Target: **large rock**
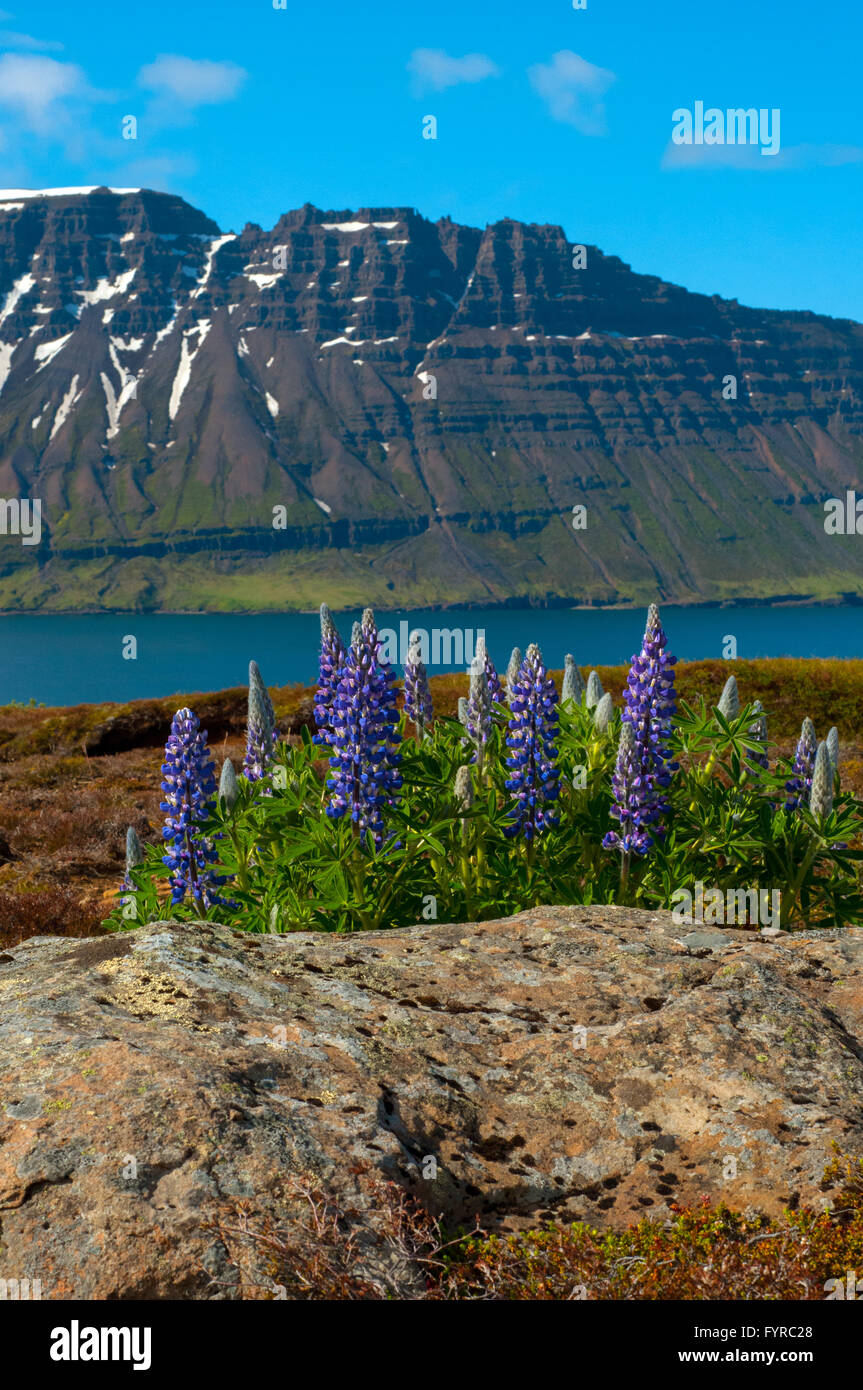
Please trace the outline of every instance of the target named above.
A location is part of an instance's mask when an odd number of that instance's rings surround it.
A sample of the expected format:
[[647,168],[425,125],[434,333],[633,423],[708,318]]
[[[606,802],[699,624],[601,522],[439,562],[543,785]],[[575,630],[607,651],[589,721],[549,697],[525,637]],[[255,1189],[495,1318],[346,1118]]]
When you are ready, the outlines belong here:
[[374,1175],[390,1176],[450,1219],[512,1230],[552,1218],[621,1226],[705,1195],[769,1213],[821,1198],[820,1180],[834,1141],[845,1151],[863,1151],[863,929],[769,938],[742,931],[686,931],[665,915],[598,907],[536,909],[511,919],[472,925],[433,925],[360,936],[249,936],[210,924],[156,924],[127,935],[82,941],[36,938],[0,957],[0,1277],[38,1277],[50,1298],[226,1297],[234,1294],[238,1273],[208,1223],[239,1198],[253,1215],[284,1220],[284,1185],[289,1173],[314,1175],[374,1218]]

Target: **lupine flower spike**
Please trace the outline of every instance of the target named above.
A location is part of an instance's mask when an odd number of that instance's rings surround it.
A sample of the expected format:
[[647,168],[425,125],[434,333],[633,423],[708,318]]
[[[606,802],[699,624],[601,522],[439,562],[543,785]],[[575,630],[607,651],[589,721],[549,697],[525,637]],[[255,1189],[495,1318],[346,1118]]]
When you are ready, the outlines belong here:
[[352,643],[344,662],[332,712],[332,753],[330,764],[333,774],[326,783],[331,793],[326,812],[334,821],[346,814],[350,816],[354,834],[363,845],[371,838],[378,849],[384,840],[384,808],[394,805],[400,786],[396,697],[392,668],[380,655],[380,643],[372,609],[365,609],[362,624],[354,624]]
[[605,693],[597,672],[594,670],[589,673],[585,695],[585,705],[587,709],[593,709],[599,702]]
[[216,890],[227,880],[216,875],[211,866],[217,858],[217,853],[211,842],[202,837],[199,826],[209,818],[216,792],[214,766],[203,731],[195,714],[189,708],[182,708],[175,714],[166,746],[161,785],[165,797],[159,806],[167,815],[162,834],[169,850],[162,860],[171,870],[170,881],[173,905],[181,902],[187,893],[205,910],[222,901]]
[[561,704],[572,703],[577,705],[581,703],[585,692],[585,685],[583,679],[572,655],[568,653],[565,657],[565,665],[561,693]]
[[413,634],[410,641],[407,661],[404,668],[404,708],[407,718],[414,723],[420,742],[433,719],[433,708],[427,670],[421,658],[421,648],[418,634]]
[[727,721],[731,722],[738,717],[740,710],[739,694],[735,675],[730,675],[726,682],[719,700],[717,708]]
[[504,703],[504,694],[499,676],[494,665],[488,654],[484,636],[477,638],[475,653],[475,659],[479,660],[487,680],[490,699],[492,703]]
[[828,817],[832,811],[834,790],[832,763],[826,742],[822,742],[818,747],[815,758],[809,802],[809,807],[813,815],[819,817]]
[[653,825],[652,838],[661,838],[665,831],[657,822],[669,808],[664,793],[678,764],[671,761],[669,744],[671,724],[676,708],[674,668],[677,659],[666,652],[667,641],[656,605],[650,604],[641,652],[633,658],[627,683],[623,721],[632,725],[635,737],[635,753],[640,781],[637,789],[642,797],[639,826]]
[[816,732],[812,721],[807,717],[803,721],[796,749],[795,758],[791,777],[785,785],[789,795],[786,801],[786,808],[791,810],[808,805],[817,748]]
[[555,686],[543,663],[539,647],[532,643],[528,648],[517,679],[512,688],[511,712],[506,743],[513,753],[506,763],[512,774],[504,785],[515,796],[515,805],[504,833],[510,836],[521,834],[529,844],[540,834],[559,823],[553,807],[560,794],[555,741],[558,720]]
[[613,802],[609,812],[618,823],[618,829],[608,831],[602,842],[604,848],[621,850],[621,882],[625,884],[628,877],[631,854],[646,855],[653,844],[648,828],[656,818],[656,807],[651,804],[646,780],[642,773],[640,752],[633,723],[624,722],[621,728],[616,765],[612,780]]
[[515,647],[512,651],[506,674],[506,689],[507,701],[511,706],[513,691],[518,678],[522,663],[522,653],[520,649]]
[[329,743],[328,731],[330,727],[332,707],[345,655],[344,645],[333,621],[330,610],[326,604],[321,604],[320,611],[321,635],[321,645],[318,686],[315,697],[315,719],[320,731],[313,740],[319,744]]
[[258,781],[265,777],[273,758],[276,740],[275,715],[269,695],[256,662],[251,661],[249,667],[249,685],[246,753],[243,766],[243,773],[249,782]]

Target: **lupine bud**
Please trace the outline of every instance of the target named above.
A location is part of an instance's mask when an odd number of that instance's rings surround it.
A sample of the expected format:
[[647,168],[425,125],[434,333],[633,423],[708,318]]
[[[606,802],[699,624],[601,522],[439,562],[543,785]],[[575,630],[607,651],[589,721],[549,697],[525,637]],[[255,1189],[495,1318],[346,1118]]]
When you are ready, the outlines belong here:
[[235,770],[230,759],[226,758],[222,766],[219,785],[219,797],[224,801],[226,809],[230,812],[235,805],[239,794],[239,786]]
[[417,634],[413,634],[410,641],[407,661],[404,668],[404,707],[406,715],[415,725],[418,734],[421,740],[426,728],[433,720],[433,706],[426,667],[421,659],[421,648]]
[[492,703],[504,703],[504,695],[499,677],[495,667],[488,654],[484,636],[480,636],[477,640],[475,651],[475,659],[479,660],[486,677],[490,699]]
[[247,730],[247,745],[243,768],[243,773],[250,782],[259,781],[264,777],[273,758],[276,740],[275,717],[272,703],[256,662],[251,661],[249,665],[249,684]]
[[126,835],[126,872],[136,866],[144,860],[144,849],[138,834],[133,826],[129,826]]
[[515,646],[512,651],[506,674],[507,701],[511,706],[513,689],[518,678],[522,663],[522,651]]
[[815,759],[809,802],[809,807],[813,815],[820,817],[830,816],[833,806],[833,773],[832,764],[826,742],[821,742],[818,747]]
[[126,835],[125,866],[126,871],[122,885],[122,889],[132,889],[133,885],[130,875],[133,868],[144,861],[145,855],[144,849],[137,832],[133,826],[129,826]]
[[505,828],[505,834],[512,836],[521,833],[527,841],[559,823],[553,812],[553,804],[560,796],[554,739],[557,727],[556,690],[543,662],[539,647],[532,643],[528,648],[517,679],[512,687],[511,714],[506,742],[513,752],[506,765],[513,773],[504,786],[514,794],[516,803],[510,815],[511,824]]
[[605,693],[597,672],[593,669],[589,674],[586,688],[585,699],[585,705],[587,709],[593,709],[599,702]]
[[472,807],[474,800],[474,790],[470,767],[462,764],[457,771],[454,783],[454,792],[457,809],[466,811]]
[[585,692],[585,685],[583,679],[572,655],[568,653],[565,657],[565,665],[561,693],[561,705],[569,702],[580,704]]
[[812,782],[812,778],[817,747],[817,740],[814,725],[808,717],[803,720],[795,755],[792,776],[785,785],[789,795],[785,803],[789,810],[797,809],[802,805],[808,805]]
[[468,699],[465,697],[459,697],[457,707],[459,720],[466,728],[468,721]]
[[834,726],[829,731],[826,740],[828,754],[830,758],[834,780],[838,773],[839,757],[839,740],[838,729]]
[[613,712],[613,702],[612,697],[609,693],[605,693],[594,708],[594,724],[595,728],[598,733],[603,733],[607,731]]
[[736,677],[732,675],[726,680],[717,708],[727,721],[732,721],[738,717],[740,710],[740,703]]
[[209,818],[216,791],[214,767],[206,741],[206,733],[201,731],[198,719],[190,709],[182,708],[175,714],[166,746],[161,785],[166,799],[160,803],[160,809],[167,813],[163,836],[169,847],[163,861],[171,870],[172,903],[177,904],[189,893],[205,910],[222,900],[215,890],[225,882],[225,878],[217,876],[210,866],[218,856],[211,842],[201,836],[199,826]]

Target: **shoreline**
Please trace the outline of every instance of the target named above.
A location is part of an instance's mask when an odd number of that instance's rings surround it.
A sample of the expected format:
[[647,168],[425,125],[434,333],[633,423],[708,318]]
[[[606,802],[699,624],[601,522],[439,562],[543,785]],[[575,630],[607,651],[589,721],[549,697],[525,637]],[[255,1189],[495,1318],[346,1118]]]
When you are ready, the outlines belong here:
[[[764,598],[677,600],[659,597],[637,604],[597,601],[590,603],[580,603],[567,599],[531,602],[525,598],[478,602],[473,600],[443,604],[428,603],[407,605],[397,608],[373,605],[377,613],[383,614],[416,611],[440,613],[455,612],[524,612],[547,611],[596,612],[639,612],[646,609],[650,601],[658,602],[664,610],[717,610],[732,611],[749,608],[772,609],[802,608],[863,609],[863,595],[847,594],[841,598],[826,599],[786,595]],[[259,609],[223,608],[210,609],[114,608],[87,608],[65,609],[36,608],[0,609],[0,618],[23,617],[215,617],[318,616],[318,608],[270,608]],[[362,604],[333,608],[333,613],[346,613],[361,610]]]

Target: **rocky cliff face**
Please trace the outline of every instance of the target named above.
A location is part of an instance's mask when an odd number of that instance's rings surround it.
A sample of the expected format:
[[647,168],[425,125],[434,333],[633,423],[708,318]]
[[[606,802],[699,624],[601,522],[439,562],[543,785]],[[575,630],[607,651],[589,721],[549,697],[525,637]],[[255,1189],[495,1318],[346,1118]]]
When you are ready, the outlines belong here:
[[[282,217],[270,232],[253,225],[228,235],[177,196],[105,190],[0,195],[0,496],[39,497],[43,502],[41,546],[0,536],[0,601],[7,606],[77,606],[76,574],[94,606],[208,606],[196,595],[251,608],[311,603],[324,586],[335,600],[384,599],[396,587],[407,602],[643,599],[644,592],[677,599],[829,594],[860,590],[857,537],[825,536],[821,501],[853,487],[863,455],[863,326],[808,314],[752,310],[641,275],[592,246],[576,257],[561,228],[502,221],[481,231],[400,208],[326,212],[307,205]],[[572,508],[587,506],[587,530],[572,529]],[[737,381],[737,399],[722,396],[727,377]]]
[[[600,907],[538,909],[508,920],[471,925],[428,924],[389,933],[342,938],[312,935],[250,937],[211,924],[157,924],[124,936],[73,941],[37,938],[0,955],[0,1278],[41,1278],[44,1298],[234,1297],[240,1278],[212,1224],[240,1203],[250,1220],[287,1220],[284,1187],[291,1174],[318,1184],[359,1212],[360,1228],[372,1233],[379,1213],[374,1177],[389,1177],[447,1220],[507,1230],[582,1218],[602,1228],[670,1214],[670,1203],[695,1204],[701,1195],[774,1215],[790,1205],[821,1203],[821,1177],[834,1141],[847,1153],[863,1152],[863,930],[853,929],[766,940],[749,932],[677,929],[668,915]],[[256,1296],[272,1296],[272,1283],[260,1269]]]

